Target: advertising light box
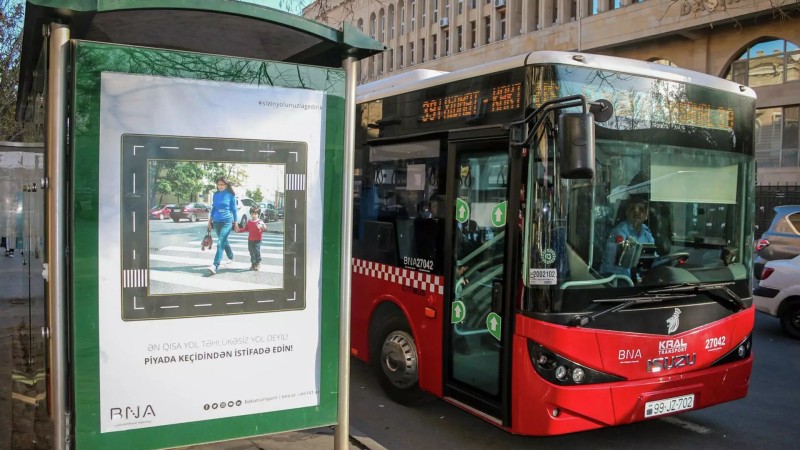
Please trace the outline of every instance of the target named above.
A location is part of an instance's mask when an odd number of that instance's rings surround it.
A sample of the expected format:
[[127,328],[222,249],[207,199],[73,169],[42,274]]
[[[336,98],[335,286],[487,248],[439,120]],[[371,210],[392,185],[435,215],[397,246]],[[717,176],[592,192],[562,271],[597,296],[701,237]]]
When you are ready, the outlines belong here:
[[[74,270],[76,440],[79,448],[157,448],[250,436],[335,423],[337,376],[340,208],[325,191],[341,192],[341,161],[335,161],[342,148],[343,73],[336,70],[179,52],[78,42],[75,46],[75,137],[73,164],[76,182],[71,194],[75,246],[72,255]],[[222,209],[230,211],[229,228],[235,223],[242,229],[231,231],[217,267],[214,263],[220,236],[215,225],[208,233],[209,220]],[[219,177],[226,180],[235,197],[235,206],[221,208],[214,200]],[[251,216],[252,206],[283,210],[282,217]],[[207,234],[213,239],[212,248],[202,245]],[[259,232],[247,232],[249,219]]]

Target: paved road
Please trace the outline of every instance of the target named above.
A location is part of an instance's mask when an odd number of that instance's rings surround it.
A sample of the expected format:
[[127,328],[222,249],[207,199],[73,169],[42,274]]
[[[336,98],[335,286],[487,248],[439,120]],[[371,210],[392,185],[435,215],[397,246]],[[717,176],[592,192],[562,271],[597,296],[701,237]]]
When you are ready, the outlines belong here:
[[[248,250],[247,233],[231,233],[229,239],[234,255],[234,261],[221,268],[216,276],[209,277],[208,266],[212,263],[216,247],[217,238],[213,231],[214,248],[201,250],[201,242],[206,233],[207,222],[192,223],[184,221],[176,223],[171,220],[149,220],[149,255],[151,295],[179,293],[208,292],[227,290],[256,290],[273,287],[281,287],[283,280],[283,234],[275,232],[264,232],[261,248],[262,256],[261,270],[257,272],[249,270],[251,262]],[[278,229],[278,223],[273,223],[270,228],[274,230]]]
[[461,450],[501,449],[505,450],[588,449],[698,449],[723,450],[800,449],[800,419],[796,409],[800,402],[800,390],[796,381],[800,375],[800,342],[784,336],[776,319],[759,313],[756,317],[754,336],[755,363],[749,395],[745,399],[679,415],[630,425],[548,438],[513,436],[441,400],[433,399],[421,406],[409,408],[394,404],[383,395],[369,368],[359,360],[351,359],[351,424],[390,450],[411,449],[420,450],[454,448]]

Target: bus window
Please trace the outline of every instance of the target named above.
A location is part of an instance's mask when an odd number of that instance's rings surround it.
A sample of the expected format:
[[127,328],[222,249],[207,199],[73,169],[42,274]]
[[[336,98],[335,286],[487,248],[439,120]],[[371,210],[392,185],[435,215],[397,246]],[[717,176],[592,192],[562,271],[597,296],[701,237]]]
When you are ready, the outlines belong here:
[[440,157],[440,140],[429,140],[399,144],[370,146],[363,149],[356,163],[356,173],[360,174],[360,185],[354,200],[354,257],[382,263],[402,266],[426,272],[441,273],[443,257],[444,209],[444,183],[439,181],[444,175],[444,162]]

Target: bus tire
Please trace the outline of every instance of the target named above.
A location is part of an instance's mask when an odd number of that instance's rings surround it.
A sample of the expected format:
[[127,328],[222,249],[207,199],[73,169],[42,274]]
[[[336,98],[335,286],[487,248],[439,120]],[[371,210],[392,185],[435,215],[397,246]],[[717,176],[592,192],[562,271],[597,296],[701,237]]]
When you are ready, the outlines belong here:
[[780,323],[785,333],[796,339],[800,339],[800,301],[796,300],[788,304],[783,310],[780,316]]
[[409,327],[403,317],[396,315],[390,315],[383,320],[377,335],[374,364],[373,365],[379,384],[386,395],[395,402],[404,405],[414,405],[424,396],[418,385],[418,354],[416,344]]

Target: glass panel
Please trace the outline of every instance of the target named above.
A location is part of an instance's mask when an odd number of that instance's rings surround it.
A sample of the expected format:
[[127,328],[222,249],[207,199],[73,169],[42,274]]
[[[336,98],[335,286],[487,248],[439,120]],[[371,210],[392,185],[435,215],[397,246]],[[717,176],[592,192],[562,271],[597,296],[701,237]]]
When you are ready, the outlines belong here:
[[784,54],[778,53],[777,54],[749,59],[748,78],[748,86],[755,87],[779,84],[783,83],[783,78],[784,66],[783,62],[784,58]]
[[0,146],[0,231],[5,256],[0,259],[0,284],[2,288],[0,303],[0,401],[0,448],[49,449],[52,431],[47,409],[46,384],[46,349],[41,330],[45,323],[44,281],[42,277],[43,241],[43,193],[39,186],[43,173],[43,150],[40,145]]
[[771,41],[761,42],[750,47],[749,52],[749,57],[752,58],[761,57],[774,54],[780,54],[784,53],[785,49],[785,40],[773,40]]
[[786,55],[786,78],[787,82],[800,80],[800,52],[794,52]]
[[[456,168],[459,186],[457,193],[453,258],[454,270],[453,311],[463,307],[462,319],[453,324],[453,378],[494,396],[499,394],[500,349],[499,340],[500,324],[491,322],[492,295],[495,281],[504,279],[505,207],[507,203],[508,154],[482,153],[461,154]],[[459,313],[455,312],[457,321]]]
[[756,159],[760,167],[779,167],[782,135],[782,115],[781,108],[766,108],[757,110],[756,115],[755,141]]
[[733,62],[731,70],[731,79],[735,82],[744,85],[748,85],[747,73],[748,69],[748,64],[747,60],[741,60]]
[[365,154],[359,151],[354,206],[354,257],[396,266],[400,266],[441,274],[443,262],[444,200],[442,196],[444,185],[439,178],[445,173],[441,163],[439,141],[424,141],[397,145],[371,146]]
[[800,113],[800,107],[796,106],[792,107],[784,107],[783,140],[781,162],[781,167],[794,167],[798,166],[798,150],[800,138],[800,128],[798,125],[798,121]]
[[581,93],[592,99],[605,98],[615,106],[612,120],[596,124],[595,175],[591,180],[560,178],[561,160],[552,137],[542,138],[531,149],[525,219],[526,283],[531,289],[524,305],[540,312],[574,312],[594,307],[590,299],[609,297],[608,288],[630,288],[678,283],[747,280],[751,261],[752,227],[746,226],[753,166],[749,150],[741,145],[750,135],[752,100],[696,86],[605,71],[549,66],[533,69],[532,94],[534,105],[559,97]]

